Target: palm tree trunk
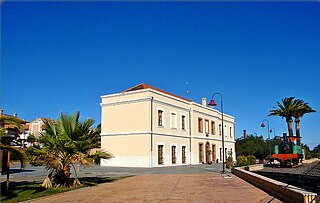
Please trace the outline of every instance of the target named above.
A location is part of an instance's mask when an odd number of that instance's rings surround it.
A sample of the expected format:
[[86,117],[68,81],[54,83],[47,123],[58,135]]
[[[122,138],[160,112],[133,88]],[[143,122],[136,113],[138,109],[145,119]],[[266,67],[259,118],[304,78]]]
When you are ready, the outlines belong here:
[[287,119],[288,130],[289,136],[289,137],[293,137],[292,121],[291,117],[290,119]]
[[9,182],[10,168],[10,151],[7,150],[7,174],[6,187],[7,191],[9,191],[9,187],[10,181]]
[[297,145],[300,145],[301,144],[300,137],[301,137],[300,134],[300,119],[298,116],[296,119],[295,117],[295,121],[296,127],[295,125],[296,129],[296,137],[298,138],[297,141]]

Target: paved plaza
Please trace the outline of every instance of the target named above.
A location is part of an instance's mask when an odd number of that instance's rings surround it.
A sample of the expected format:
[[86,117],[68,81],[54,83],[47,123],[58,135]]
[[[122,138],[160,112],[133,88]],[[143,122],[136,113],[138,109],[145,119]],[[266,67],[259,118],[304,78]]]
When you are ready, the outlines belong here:
[[[106,177],[128,175],[133,175],[135,176],[109,183],[104,183],[97,186],[84,188],[40,198],[28,202],[255,202],[279,202],[279,201],[261,190],[233,175],[229,174],[232,178],[224,178],[221,174],[221,164],[215,164],[213,165],[204,165],[184,166],[153,168],[133,168],[111,167],[102,167],[96,166],[84,169],[80,173],[80,177]],[[43,180],[46,174],[44,167],[35,167],[33,168],[27,167],[25,172],[19,172],[17,168],[17,173],[11,175],[11,181],[34,180]],[[1,182],[6,178],[1,175]]]

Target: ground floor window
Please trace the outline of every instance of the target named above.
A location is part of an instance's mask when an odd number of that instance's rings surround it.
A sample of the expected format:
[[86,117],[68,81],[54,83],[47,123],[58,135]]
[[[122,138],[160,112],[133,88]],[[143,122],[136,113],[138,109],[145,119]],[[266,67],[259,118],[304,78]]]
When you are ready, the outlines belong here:
[[225,160],[227,160],[228,153],[227,152],[227,148],[225,148]]
[[221,147],[220,149],[220,161],[222,161],[223,154],[221,153],[223,152]]
[[182,163],[186,163],[186,146],[182,146]]
[[158,164],[163,164],[163,145],[158,145]]
[[172,164],[176,164],[176,146],[172,146]]

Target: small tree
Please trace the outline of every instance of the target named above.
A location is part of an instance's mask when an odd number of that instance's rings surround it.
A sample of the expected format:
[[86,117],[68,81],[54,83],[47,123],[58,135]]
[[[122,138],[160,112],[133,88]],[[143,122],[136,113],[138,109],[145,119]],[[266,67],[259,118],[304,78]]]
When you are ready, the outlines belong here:
[[[48,176],[43,183],[43,187],[53,187],[77,185],[81,184],[77,176],[75,165],[81,166],[79,165],[87,166],[93,164],[93,156],[95,159],[102,158],[108,159],[112,156],[106,152],[100,151],[90,156],[91,149],[98,147],[98,144],[92,135],[92,127],[94,120],[89,118],[82,121],[79,120],[80,114],[81,113],[77,112],[73,115],[65,114],[60,114],[60,120],[43,120],[45,125],[45,133],[41,134],[42,135],[37,141],[44,144],[44,148],[32,147],[28,147],[28,153],[32,162],[33,161],[45,165],[50,172]],[[75,174],[75,180],[73,184],[70,181],[70,167],[73,167]]]
[[35,141],[36,141],[36,137],[32,134],[30,134],[27,138],[27,142],[32,144],[30,145],[33,146]]
[[[3,160],[1,161],[6,161],[6,167],[7,165],[6,172],[7,177],[6,184],[6,189],[9,190],[9,186],[10,180],[9,182],[10,166],[10,157],[13,156],[17,158],[20,162],[22,168],[24,167],[26,159],[24,152],[20,149],[16,147],[11,146],[11,144],[13,140],[10,136],[6,136],[5,134],[4,123],[8,123],[15,126],[18,130],[21,126],[21,122],[17,119],[15,117],[11,117],[3,115],[1,115],[0,118],[0,148],[3,152]],[[4,168],[1,169],[4,170]]]

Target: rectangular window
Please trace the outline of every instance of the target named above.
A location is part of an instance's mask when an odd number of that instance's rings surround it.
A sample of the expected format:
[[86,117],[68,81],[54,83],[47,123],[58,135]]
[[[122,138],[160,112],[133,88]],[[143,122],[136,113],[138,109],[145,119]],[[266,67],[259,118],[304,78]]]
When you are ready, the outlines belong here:
[[176,116],[177,118],[176,113],[171,113],[170,115],[171,127],[172,129],[176,129],[177,127],[177,121]]
[[186,146],[182,146],[182,163],[186,163]]
[[221,126],[223,125],[219,124],[219,136],[221,136]]
[[185,117],[183,114],[181,117],[181,129],[184,130],[185,130]]
[[232,127],[230,127],[230,137],[232,137]]
[[163,111],[162,110],[158,110],[158,126],[163,126]]
[[163,164],[163,145],[158,145],[158,164]]
[[176,164],[176,146],[172,146],[172,164]]
[[215,121],[211,121],[211,134],[214,135],[215,135]]
[[203,131],[203,119],[202,118],[198,118],[198,130],[201,134]]
[[230,148],[230,157],[233,157],[232,150],[232,148]]
[[205,133],[208,134],[209,134],[209,120],[206,119],[205,122]]
[[223,152],[221,147],[220,150],[220,161],[222,161],[223,153],[222,155]]

